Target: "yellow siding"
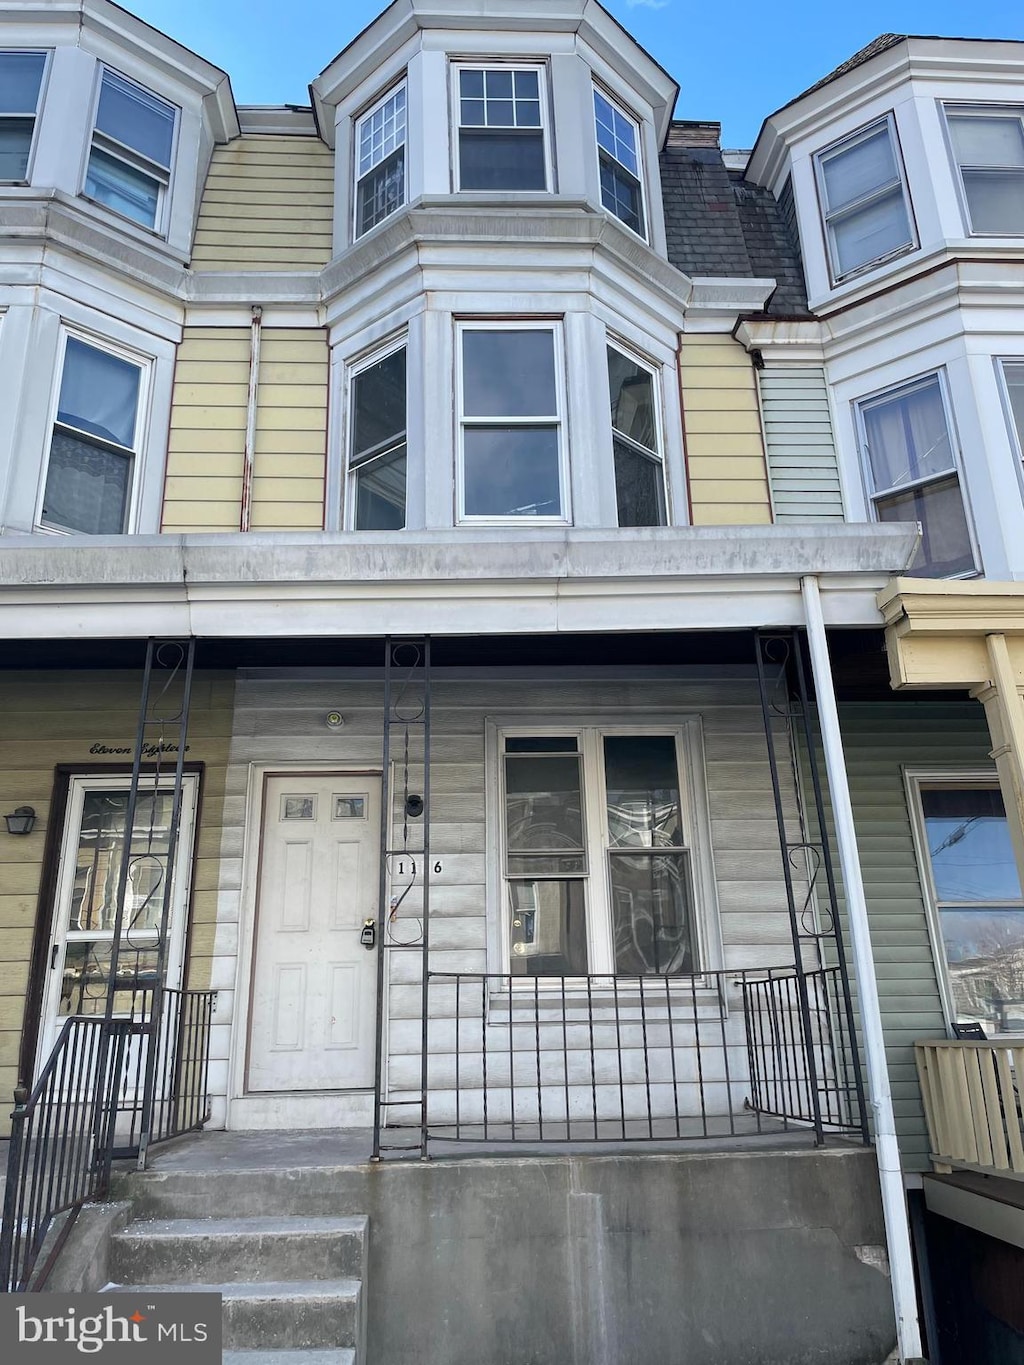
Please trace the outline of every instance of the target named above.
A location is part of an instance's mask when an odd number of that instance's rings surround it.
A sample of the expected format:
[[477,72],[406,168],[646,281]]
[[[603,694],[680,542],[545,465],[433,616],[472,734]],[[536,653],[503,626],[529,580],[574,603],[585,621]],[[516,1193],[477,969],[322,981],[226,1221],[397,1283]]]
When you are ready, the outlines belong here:
[[[33,937],[40,906],[42,863],[54,786],[54,766],[62,763],[100,772],[105,764],[130,761],[124,756],[91,756],[91,746],[130,747],[135,737],[142,672],[38,673],[12,670],[0,676],[0,807],[8,811],[23,803],[35,807],[38,821],[31,836],[0,839],[0,1056],[0,1095],[10,1096],[16,1081]],[[232,721],[233,681],[229,675],[200,674],[194,683],[187,759],[205,763],[192,913],[192,934],[187,983],[197,989],[209,984],[224,811],[224,787]],[[9,1105],[0,1106],[0,1137],[8,1132]]]
[[682,337],[680,356],[680,379],[692,520],[694,525],[769,524],[772,519],[755,374],[745,349],[729,336],[695,334]]
[[251,513],[253,530],[322,529],[324,513],[328,399],[329,354],[326,331],[306,329],[264,329],[261,348]]
[[[250,328],[192,328],[187,328],[179,350],[172,404],[162,529],[171,533],[237,531],[240,525],[250,367]],[[250,527],[262,530],[321,530],[324,516],[329,360],[326,333],[322,330],[263,327],[262,335],[253,465]]]
[[332,258],[334,155],[319,139],[312,137],[244,135],[226,146],[215,149],[200,208],[191,264],[196,271],[318,271]]

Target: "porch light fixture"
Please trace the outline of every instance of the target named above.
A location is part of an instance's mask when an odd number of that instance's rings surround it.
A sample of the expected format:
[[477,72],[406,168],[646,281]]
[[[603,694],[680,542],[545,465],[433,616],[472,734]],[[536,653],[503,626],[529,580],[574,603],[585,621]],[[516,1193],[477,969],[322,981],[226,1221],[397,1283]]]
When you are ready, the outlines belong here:
[[36,819],[36,811],[30,806],[24,805],[18,807],[11,813],[4,815],[9,835],[27,835],[31,833],[34,827]]

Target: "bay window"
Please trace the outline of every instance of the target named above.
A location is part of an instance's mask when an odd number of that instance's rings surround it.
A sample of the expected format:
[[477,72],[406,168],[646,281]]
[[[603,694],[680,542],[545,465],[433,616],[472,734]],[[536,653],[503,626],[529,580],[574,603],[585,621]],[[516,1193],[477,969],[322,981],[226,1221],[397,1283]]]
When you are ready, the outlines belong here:
[[406,147],[407,101],[406,85],[402,84],[390,92],[357,121],[355,137],[355,237],[360,237],[402,207],[406,198]]
[[458,485],[461,519],[531,518],[558,521],[566,519],[564,488],[563,380],[561,373],[561,330],[558,324],[530,325],[519,323],[460,324],[458,341],[461,448]]
[[1001,793],[994,779],[934,779],[922,776],[914,779],[922,876],[932,910],[940,972],[943,977],[952,1022],[981,1024],[988,1035],[1024,1032],[1024,903]]
[[458,186],[460,190],[523,191],[549,189],[548,153],[545,146],[543,72],[539,66],[460,66],[456,68],[456,99],[458,138]]
[[406,382],[406,347],[401,345],[364,363],[353,372],[350,383],[349,404],[349,500],[352,508],[350,522],[354,530],[389,530],[404,528],[406,518],[406,475],[407,453],[406,430],[407,393]]
[[510,971],[513,976],[655,975],[670,976],[695,972],[698,956],[692,832],[684,783],[681,731],[586,727],[507,732],[501,737],[503,873],[507,911]]
[[860,432],[872,508],[878,521],[919,522],[923,538],[910,572],[935,578],[971,574],[976,567],[942,384],[937,373],[858,404]]
[[1018,455],[1024,460],[1024,359],[1006,359],[999,361],[1006,401],[1007,413],[1012,432],[1015,438]]
[[962,187],[971,231],[980,234],[1024,234],[1024,107],[954,106],[944,107],[955,162]]
[[26,180],[47,54],[40,51],[0,51],[0,181],[18,182]]
[[149,91],[109,69],[103,69],[84,189],[86,196],[147,227],[159,229],[169,184],[176,119],[175,108]]
[[596,88],[593,93],[596,137],[598,155],[601,199],[604,208],[639,235],[646,237],[640,146],[640,132],[638,123],[610,98]]
[[838,281],[851,274],[910,249],[914,244],[910,208],[892,115],[888,115],[814,157],[818,188],[833,279]]
[[90,534],[120,534],[128,530],[139,447],[140,411],[146,366],[70,335],[66,337],[57,405],[38,520],[47,529]]
[[618,523],[619,527],[662,526],[667,525],[664,469],[662,460],[656,377],[650,369],[613,346],[609,346],[607,352]]

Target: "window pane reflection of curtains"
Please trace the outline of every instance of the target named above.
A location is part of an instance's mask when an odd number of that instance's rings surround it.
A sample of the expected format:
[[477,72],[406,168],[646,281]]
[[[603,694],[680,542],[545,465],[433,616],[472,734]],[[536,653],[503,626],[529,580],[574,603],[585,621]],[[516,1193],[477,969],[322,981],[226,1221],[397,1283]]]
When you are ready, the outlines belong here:
[[965,112],[947,115],[953,149],[962,174],[972,230],[978,233],[1024,233],[1024,112],[1013,109],[982,114]]
[[835,273],[841,276],[911,244],[913,239],[891,129],[887,121],[870,130],[848,145],[820,157],[819,164],[825,215],[829,230]]
[[55,427],[51,443],[42,518],[46,524],[91,534],[117,534],[125,530],[131,479],[141,373],[139,367],[73,338],[68,338]]
[[953,449],[939,379],[935,375],[898,393],[861,407],[875,512],[879,520],[919,522],[922,528],[922,540],[912,567],[915,572],[936,577],[970,573],[975,567],[965,509],[954,462]]

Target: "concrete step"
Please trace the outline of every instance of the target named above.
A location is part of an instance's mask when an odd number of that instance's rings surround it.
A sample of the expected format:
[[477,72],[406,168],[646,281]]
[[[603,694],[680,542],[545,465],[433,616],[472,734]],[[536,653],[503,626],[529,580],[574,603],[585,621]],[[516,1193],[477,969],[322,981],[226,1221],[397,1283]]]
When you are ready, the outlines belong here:
[[[257,1348],[264,1352],[347,1347],[357,1347],[359,1340],[361,1284],[355,1279],[218,1283],[188,1283],[189,1292],[222,1294],[224,1349]],[[181,1282],[158,1284],[108,1284],[103,1292],[125,1292],[138,1297],[167,1292],[181,1292]]]
[[268,1211],[284,1216],[299,1217],[362,1215],[366,1209],[372,1169],[364,1165],[246,1170],[179,1170],[118,1173],[113,1182],[112,1197],[131,1200],[136,1219],[214,1218],[237,1218],[260,1217]]
[[342,1348],[338,1350],[296,1350],[270,1351],[258,1350],[224,1351],[222,1357],[222,1365],[356,1365],[356,1352],[350,1348]]
[[222,1283],[297,1280],[362,1279],[365,1268],[367,1218],[363,1217],[278,1217],[171,1219],[134,1222],[111,1240],[110,1273],[114,1279],[184,1284],[213,1278]]

